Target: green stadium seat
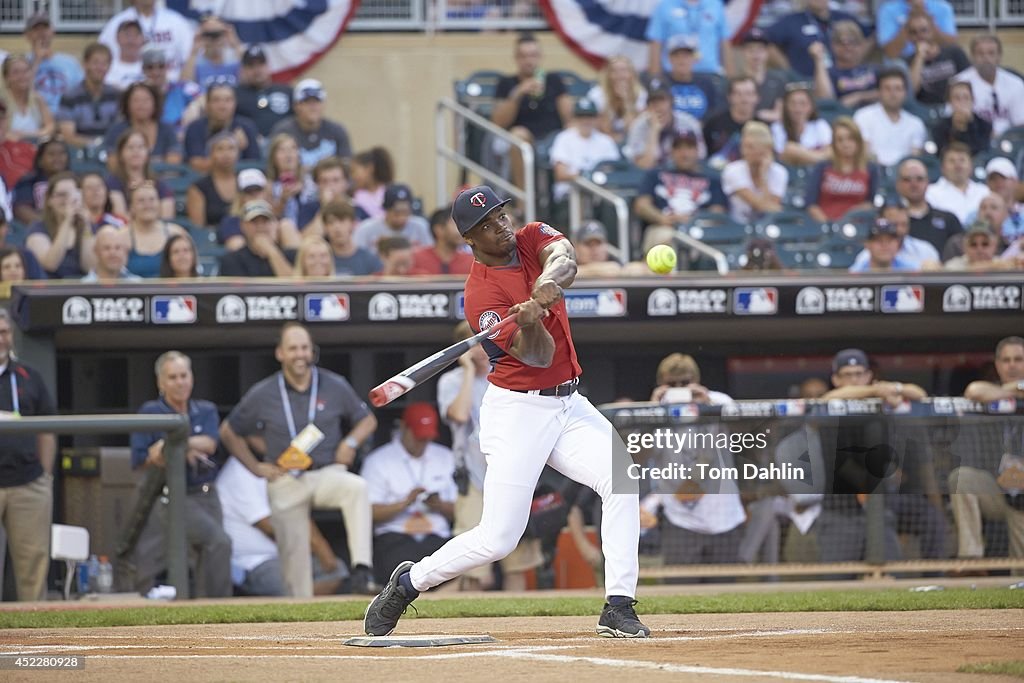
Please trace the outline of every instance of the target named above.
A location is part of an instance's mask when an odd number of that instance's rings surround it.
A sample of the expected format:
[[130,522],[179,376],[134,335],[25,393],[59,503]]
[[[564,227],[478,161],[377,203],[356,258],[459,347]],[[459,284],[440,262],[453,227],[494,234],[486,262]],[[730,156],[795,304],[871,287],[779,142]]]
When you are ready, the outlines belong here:
[[860,243],[853,242],[845,239],[834,237],[824,242],[816,251],[815,260],[815,267],[837,270],[848,270],[853,263],[863,247]]
[[755,225],[754,230],[755,234],[761,235],[777,243],[799,243],[809,245],[817,244],[827,237],[831,230],[829,225],[820,223],[814,220],[805,212],[793,210],[773,213],[762,217]]
[[567,70],[559,70],[552,72],[561,78],[569,95],[575,99],[583,97],[587,95],[594,85],[593,81],[586,80],[574,72]]
[[852,117],[854,111],[833,99],[818,99],[816,103],[819,115],[831,124],[837,118],[841,116]]
[[475,72],[466,78],[455,82],[454,86],[456,101],[460,104],[469,108],[482,116],[489,117],[496,97],[497,84],[504,74],[497,71],[483,70]]
[[729,247],[744,246],[748,238],[753,236],[753,227],[736,221],[726,213],[704,212],[698,212],[692,217],[689,225],[682,228],[689,236],[711,246],[718,248],[722,246]]
[[877,211],[873,209],[862,209],[849,212],[832,224],[832,235],[829,239],[833,241],[844,241],[853,243],[860,246],[866,238],[870,228],[877,216]]

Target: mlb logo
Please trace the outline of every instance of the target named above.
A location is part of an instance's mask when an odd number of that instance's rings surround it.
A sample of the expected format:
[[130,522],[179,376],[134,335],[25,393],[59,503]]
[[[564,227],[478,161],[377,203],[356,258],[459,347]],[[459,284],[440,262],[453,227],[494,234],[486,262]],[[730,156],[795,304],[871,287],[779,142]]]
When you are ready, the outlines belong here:
[[350,300],[347,294],[313,294],[305,296],[305,320],[309,322],[335,322],[348,320],[350,316]]
[[777,313],[778,307],[778,291],[774,288],[737,288],[734,292],[734,313],[738,315],[773,315]]
[[456,318],[460,320],[465,319],[465,296],[464,292],[458,292],[455,296],[455,304]]
[[882,287],[881,308],[882,313],[921,313],[924,308],[924,288],[919,285],[892,285]]
[[179,296],[154,296],[151,301],[151,321],[156,324],[194,324],[197,319],[197,302],[196,297],[187,295]]

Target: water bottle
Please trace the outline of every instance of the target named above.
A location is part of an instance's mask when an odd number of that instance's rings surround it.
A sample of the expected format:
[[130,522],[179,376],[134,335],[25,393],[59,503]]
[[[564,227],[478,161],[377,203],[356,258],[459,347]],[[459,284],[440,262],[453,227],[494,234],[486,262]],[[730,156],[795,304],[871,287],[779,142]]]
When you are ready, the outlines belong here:
[[88,575],[89,579],[88,584],[88,592],[91,594],[96,593],[98,588],[99,568],[99,561],[96,554],[92,554],[88,561]]
[[113,570],[112,565],[106,555],[99,558],[99,566],[96,584],[99,593],[111,593],[113,586]]
[[89,593],[90,585],[89,566],[88,562],[82,562],[77,565],[77,573],[78,595],[83,596]]

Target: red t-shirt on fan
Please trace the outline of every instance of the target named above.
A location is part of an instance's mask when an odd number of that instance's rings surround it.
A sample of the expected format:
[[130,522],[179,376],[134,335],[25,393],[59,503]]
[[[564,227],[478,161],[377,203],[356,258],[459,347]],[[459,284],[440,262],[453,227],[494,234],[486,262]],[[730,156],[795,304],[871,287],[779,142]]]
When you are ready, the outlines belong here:
[[848,174],[844,174],[837,171],[830,165],[826,165],[823,170],[817,203],[829,220],[835,220],[841,217],[855,206],[871,199],[871,176],[868,170],[856,170]]
[[[534,284],[541,272],[538,256],[546,246],[565,237],[556,230],[544,223],[533,222],[516,231],[517,252],[510,265],[489,267],[478,262],[474,263],[465,287],[465,315],[472,329],[477,332],[507,318],[509,308],[530,298]],[[488,381],[500,387],[517,390],[535,390],[549,388],[568,381],[580,375],[581,371],[573,343],[564,299],[551,308],[542,323],[552,336],[555,344],[555,350],[551,367],[541,368],[526,365],[507,352],[519,331],[515,323],[498,331],[493,339],[484,340],[483,346],[494,366]]]

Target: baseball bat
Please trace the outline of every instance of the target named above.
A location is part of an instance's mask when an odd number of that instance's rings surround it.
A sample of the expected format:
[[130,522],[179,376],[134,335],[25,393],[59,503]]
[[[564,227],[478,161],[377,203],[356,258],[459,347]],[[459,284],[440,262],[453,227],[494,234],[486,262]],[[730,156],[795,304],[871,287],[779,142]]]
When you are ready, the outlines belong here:
[[487,337],[493,335],[500,329],[515,322],[518,314],[513,314],[469,338],[458,342],[430,356],[408,368],[372,389],[369,394],[370,403],[375,407],[380,407],[390,403],[446,368],[471,348],[480,344]]

